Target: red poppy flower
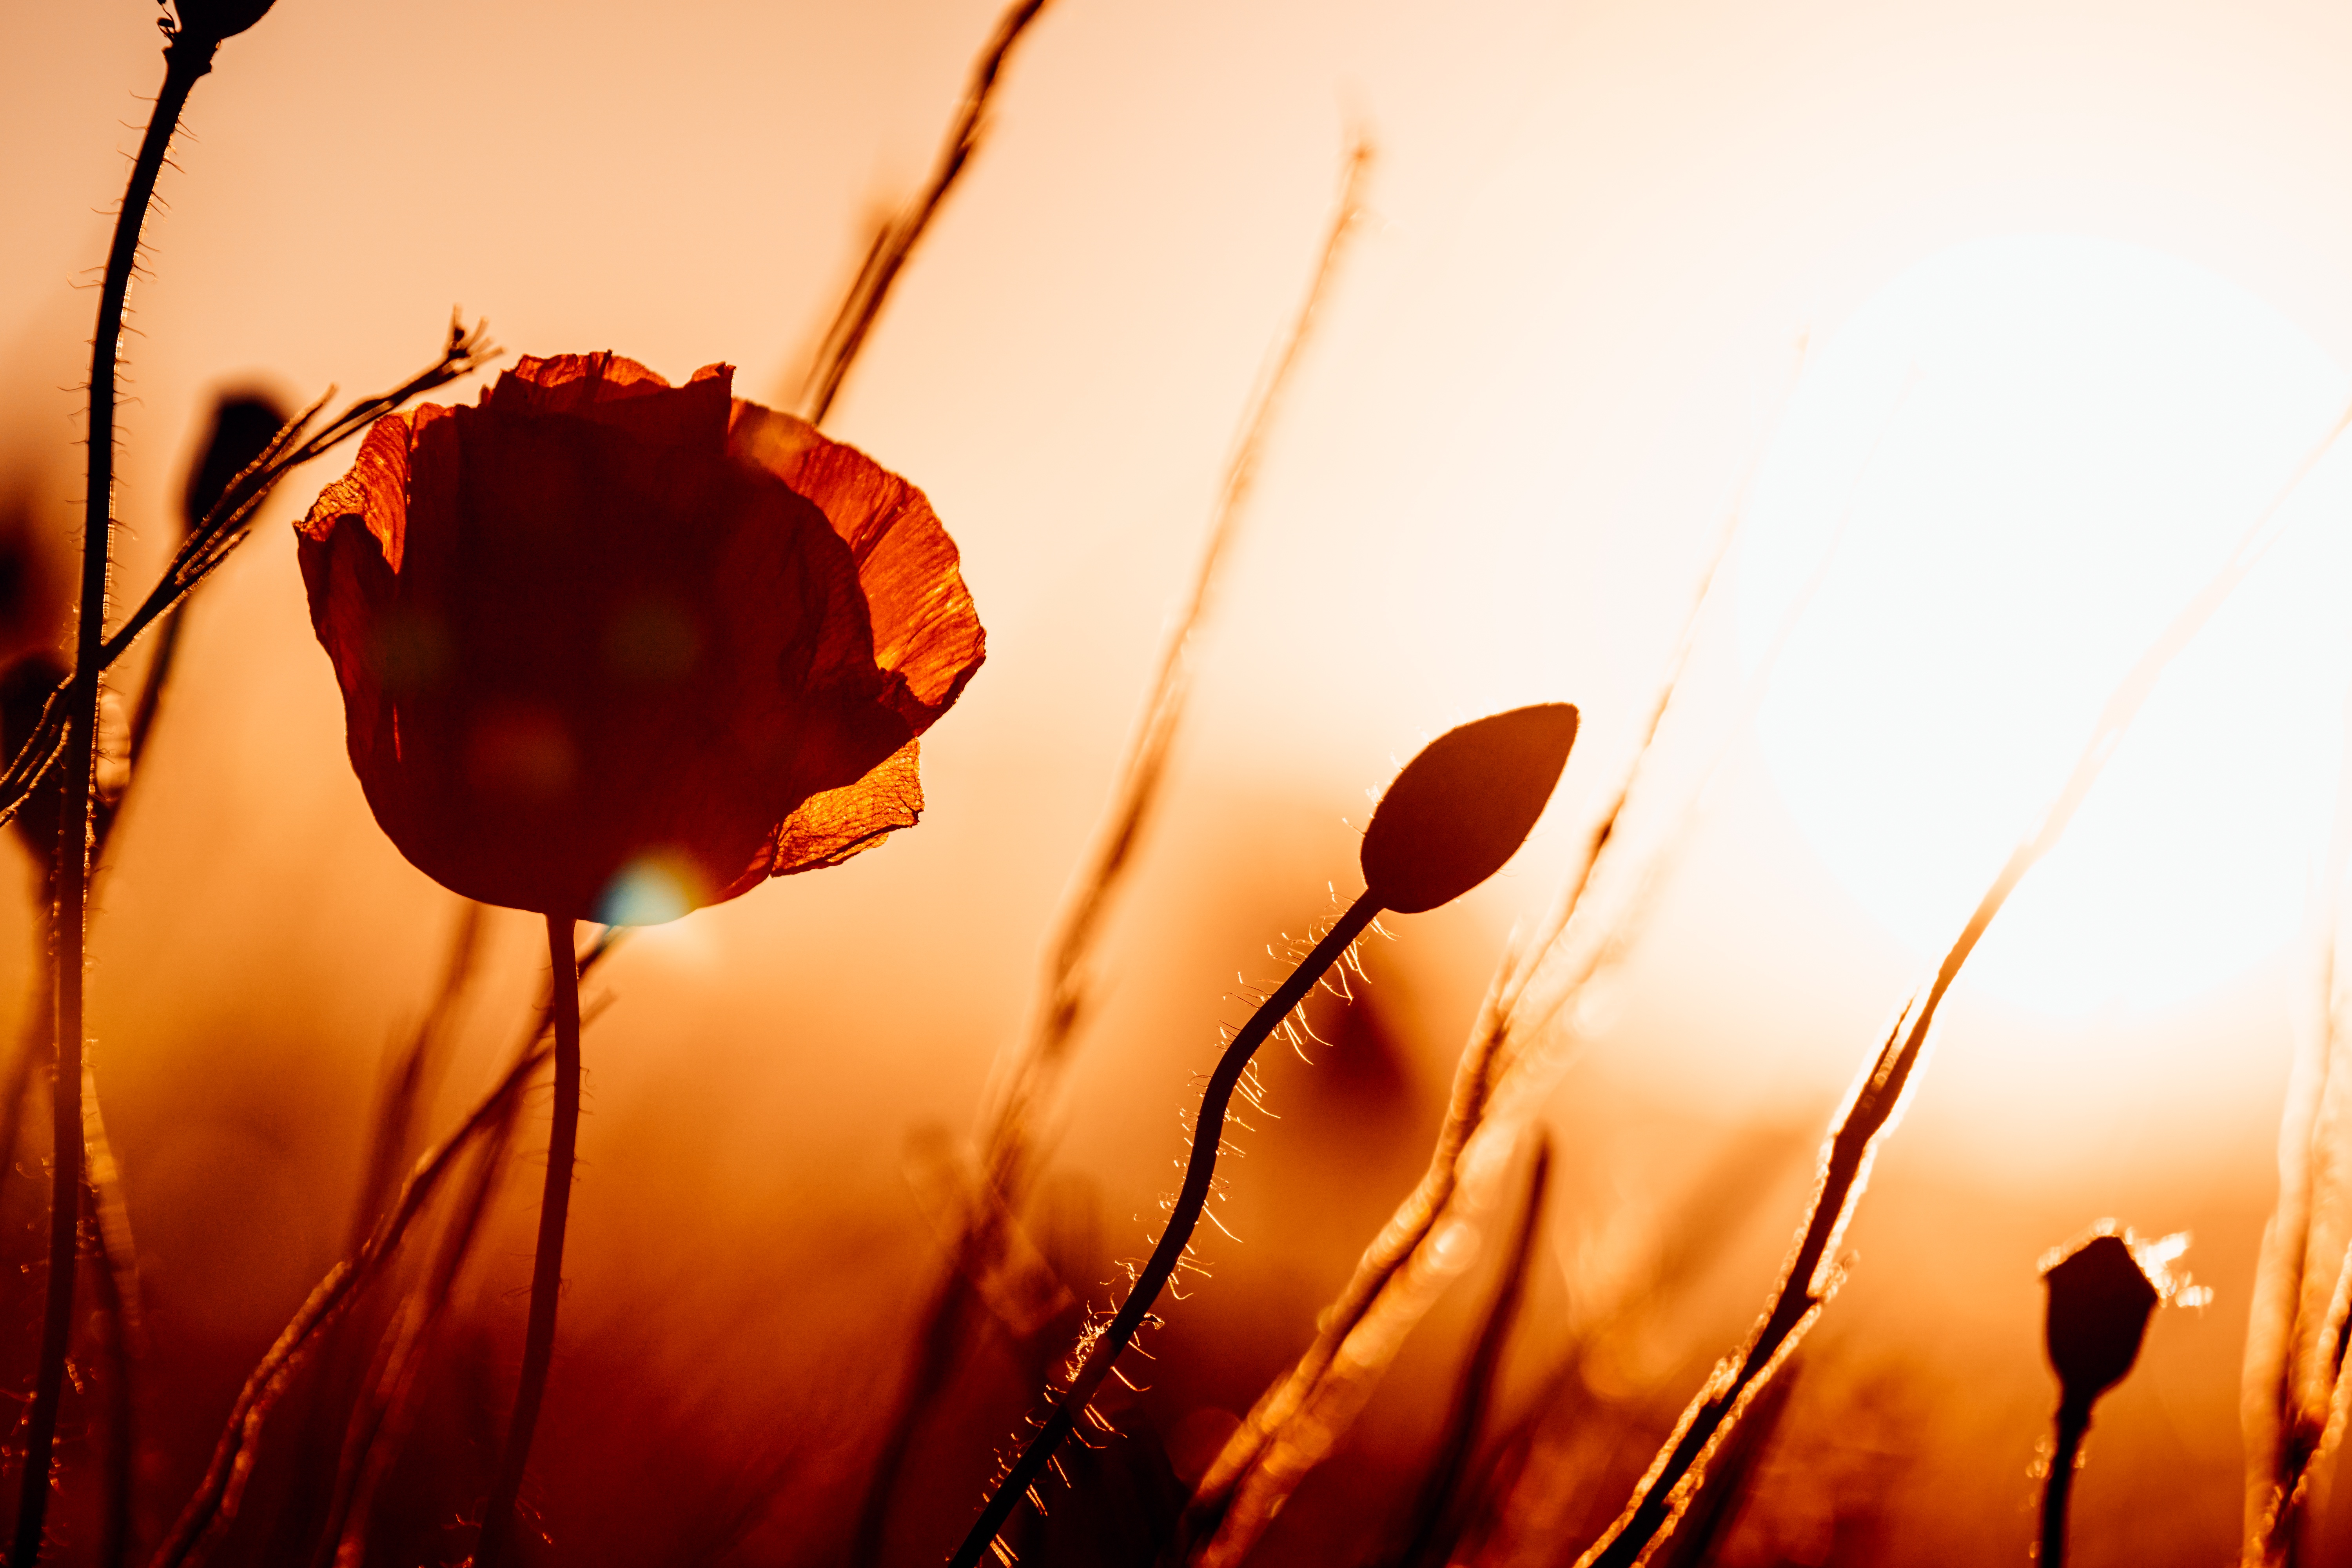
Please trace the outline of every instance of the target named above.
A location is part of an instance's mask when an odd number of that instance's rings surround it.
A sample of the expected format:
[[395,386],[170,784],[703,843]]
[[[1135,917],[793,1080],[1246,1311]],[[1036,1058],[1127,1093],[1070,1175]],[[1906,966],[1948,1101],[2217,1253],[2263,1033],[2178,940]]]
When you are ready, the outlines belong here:
[[768,877],[841,862],[919,816],[915,739],[952,703],[983,658],[984,635],[960,575],[957,551],[919,490],[796,418],[730,396],[731,366],[709,366],[677,388],[632,360],[602,353],[523,360],[469,407],[426,405],[373,426],[349,475],[328,488],[297,528],[313,626],[338,672],[352,763],[378,823],[410,861],[451,889],[481,901],[557,915],[634,921],[665,918],[739,895]]

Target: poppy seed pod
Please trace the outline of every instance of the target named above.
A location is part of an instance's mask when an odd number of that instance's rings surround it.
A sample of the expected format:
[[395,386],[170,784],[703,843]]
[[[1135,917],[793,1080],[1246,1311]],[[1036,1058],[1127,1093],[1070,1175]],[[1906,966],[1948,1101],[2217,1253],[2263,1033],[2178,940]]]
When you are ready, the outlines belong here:
[[2063,1401],[2085,1407],[2130,1372],[2160,1295],[2124,1239],[2109,1233],[2095,1236],[2043,1271],[2049,1293],[2045,1330],[2046,1352],[2061,1382]]
[[1436,908],[1483,882],[1512,858],[1534,826],[1562,773],[1578,731],[1579,712],[1571,704],[1549,703],[1517,709],[1459,726],[1434,740],[1410,762],[1385,793],[1362,839],[1360,861],[1369,893],[1381,908],[1413,914]]
[[256,25],[271,8],[276,0],[177,0],[173,7],[179,23],[173,35],[205,49]]
[[297,528],[313,626],[342,688],[350,758],[378,823],[411,862],[452,890],[487,903],[611,922],[649,923],[740,895],[768,877],[838,863],[916,819],[920,805],[914,742],[955,700],[984,656],[984,635],[960,575],[958,552],[919,490],[801,421],[730,396],[730,367],[709,366],[677,388],[634,361],[603,353],[523,360],[468,408],[425,405],[373,426],[350,474],[329,488]]

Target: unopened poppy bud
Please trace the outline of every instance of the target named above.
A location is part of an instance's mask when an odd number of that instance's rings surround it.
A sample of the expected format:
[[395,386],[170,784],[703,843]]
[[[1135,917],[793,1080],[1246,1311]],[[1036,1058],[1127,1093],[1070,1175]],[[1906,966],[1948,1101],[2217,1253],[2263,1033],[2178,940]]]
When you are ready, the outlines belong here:
[[202,455],[189,475],[183,508],[184,532],[192,532],[221,499],[235,478],[261,455],[289,417],[284,408],[265,395],[245,394],[221,397],[216,404]]
[[2063,1401],[2084,1407],[2124,1377],[2134,1364],[2159,1293],[2122,1237],[2098,1234],[2043,1270],[2049,1294],[2045,1335],[2048,1356],[2061,1382]]
[[1570,704],[1551,703],[1520,708],[1459,726],[1431,742],[1404,768],[1381,799],[1361,844],[1361,866],[1370,895],[1384,910],[1411,914],[1436,908],[1477,886],[1511,858],[1538,819],[1564,768],[1578,729],[1579,710]]
[[176,0],[177,28],[166,27],[174,37],[202,47],[209,47],[252,27],[271,7],[275,0]]

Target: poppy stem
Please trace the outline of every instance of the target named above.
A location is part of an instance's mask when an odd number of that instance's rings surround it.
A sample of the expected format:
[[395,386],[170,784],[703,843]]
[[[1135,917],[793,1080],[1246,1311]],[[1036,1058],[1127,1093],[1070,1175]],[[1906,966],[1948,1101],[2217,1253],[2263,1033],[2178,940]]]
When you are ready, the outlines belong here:
[[1029,1494],[1095,1394],[1148,1317],[1160,1291],[1182,1261],[1210,1193],[1230,1099],[1255,1052],[1381,911],[1370,891],[1359,897],[1229,1044],[1206,1086],[1196,1122],[1183,1184],[1157,1246],[1109,1326],[1090,1346],[1081,1365],[1037,1433],[1005,1475],[950,1562],[950,1568],[975,1568],[1022,1497]]
[[143,223],[172,136],[194,83],[211,68],[215,41],[174,37],[164,50],[165,78],[137,154],[112,236],[94,330],[89,388],[85,532],[79,609],[76,670],[69,690],[57,854],[52,956],[55,971],[56,1035],[53,1070],[53,1182],[47,1283],[40,1354],[26,1425],[17,1515],[7,1561],[11,1568],[32,1568],[40,1553],[73,1312],[83,1179],[84,963],[101,653],[110,563],[118,363],[124,310]]
[[2063,1568],[2065,1553],[2071,1490],[2090,1415],[2090,1401],[2074,1399],[2071,1394],[2063,1400],[2056,1416],[2054,1447],[2045,1480],[2041,1514],[2039,1568]]
[[516,1399],[499,1475],[486,1509],[473,1568],[498,1568],[510,1551],[519,1497],[551,1366],[581,1100],[580,1008],[572,919],[551,914],[546,918],[551,975],[550,1015],[555,1029],[554,1090],[550,1146],[540,1220],[526,1337]]

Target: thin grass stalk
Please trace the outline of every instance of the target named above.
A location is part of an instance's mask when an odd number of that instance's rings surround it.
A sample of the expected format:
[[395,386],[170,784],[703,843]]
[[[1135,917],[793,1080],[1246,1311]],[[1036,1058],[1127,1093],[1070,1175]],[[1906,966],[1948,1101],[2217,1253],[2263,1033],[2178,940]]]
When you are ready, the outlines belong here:
[[1607,1452],[1615,1446],[1624,1405],[1599,1399],[1592,1391],[1596,1365],[1623,1363],[1653,1314],[1687,1294],[1759,1208],[1792,1159],[1812,1152],[1811,1140],[1790,1127],[1748,1128],[1694,1179],[1671,1215],[1640,1227],[1664,1245],[1634,1249],[1621,1268],[1601,1265],[1591,1289],[1580,1290],[1566,1334],[1512,1432],[1497,1444],[1475,1539],[1465,1540],[1454,1560],[1485,1568],[1518,1568],[1529,1563],[1551,1561]]
[[1189,704],[1197,635],[1206,622],[1280,412],[1361,214],[1374,151],[1360,136],[1349,149],[1335,210],[1309,287],[1242,420],[1193,579],[1160,658],[1139,723],[1122,761],[1108,814],[1057,918],[1029,1028],[991,1074],[997,1086],[982,1118],[980,1180],[986,1189],[971,1207],[974,1221],[950,1247],[950,1264],[926,1304],[914,1335],[919,1352],[886,1428],[862,1500],[850,1560],[862,1568],[879,1563],[890,1504],[917,1431],[950,1380],[967,1339],[973,1277],[987,1274],[1009,1248],[1008,1231],[1029,1181],[1045,1116],[1092,1006],[1092,959],[1109,911],[1125,885],[1160,797],[1169,759]]
[[69,681],[60,744],[67,763],[56,859],[58,897],[52,923],[57,1018],[53,1083],[53,1180],[47,1288],[39,1359],[26,1426],[17,1516],[8,1561],[13,1568],[32,1568],[41,1553],[54,1443],[71,1330],[83,1174],[82,1083],[84,965],[90,834],[95,789],[100,663],[110,575],[114,493],[115,416],[123,316],[143,223],[173,135],[194,83],[210,69],[214,42],[174,37],[164,50],[164,78],[119,210],[101,288],[92,344],[83,546],[75,671]]
[[[454,318],[436,361],[388,392],[361,399],[318,428],[311,428],[332,396],[332,389],[295,416],[252,463],[239,473],[182,542],[161,579],[120,626],[102,638],[94,662],[99,676],[119,660],[148,629],[180,605],[243,542],[259,509],[286,476],[364,430],[377,418],[478,368],[500,352],[488,343],[481,323],[469,330]],[[65,760],[77,675],[69,675],[54,689],[34,729],[0,773],[0,824],[15,817],[41,782]]]
[[1160,1291],[1190,1254],[1190,1239],[1210,1194],[1230,1101],[1259,1047],[1277,1029],[1378,916],[1380,910],[1369,890],[1351,904],[1228,1045],[1207,1082],[1196,1121],[1183,1183],[1161,1237],[1109,1325],[1082,1341],[1076,1366],[1034,1438],[996,1483],[991,1498],[950,1561],[950,1568],[975,1568],[982,1554],[993,1549],[1003,1555],[996,1535],[1021,1500],[1041,1500],[1034,1488],[1083,1412],[1108,1431],[1108,1427],[1090,1408],[1091,1398],[1149,1317]]
[[[1370,1243],[1340,1295],[1318,1318],[1316,1338],[1291,1370],[1268,1388],[1202,1477],[1180,1522],[1173,1555],[1213,1564],[1237,1563],[1362,1405],[1395,1352],[1451,1275],[1427,1247],[1444,1219],[1466,1219],[1489,1195],[1482,1190],[1458,1205],[1473,1142],[1486,1133],[1496,1094],[1525,1055],[1515,1044],[1544,1028],[1581,980],[1549,977],[1531,994],[1529,989],[1579,911],[1596,870],[1610,855],[1622,817],[1642,784],[1661,728],[1696,649],[1699,623],[1737,531],[1742,510],[1735,504],[1717,536],[1628,768],[1588,838],[1585,850],[1532,940],[1512,944],[1498,965],[1457,1064],[1444,1117],[1425,1173]],[[1517,1134],[1516,1125],[1495,1131],[1487,1145],[1501,1152]],[[1502,1162],[1490,1155],[1485,1166],[1498,1180]],[[1366,1331],[1377,1308],[1383,1321]]]
[[1138,728],[1121,764],[1109,810],[1057,920],[1030,1030],[993,1075],[999,1081],[982,1139],[984,1175],[1007,1197],[1022,1191],[1038,1128],[1092,1002],[1091,959],[1159,803],[1169,760],[1189,704],[1199,633],[1213,612],[1223,569],[1255,493],[1257,474],[1351,240],[1359,231],[1375,154],[1370,141],[1359,135],[1348,149],[1333,212],[1308,287],[1241,423],[1193,579],[1162,651]]
[[150,1568],[179,1568],[199,1557],[214,1535],[233,1519],[257,1456],[259,1435],[271,1410],[321,1336],[379,1275],[460,1156],[512,1112],[513,1104],[553,1053],[536,1038],[448,1137],[419,1159],[390,1208],[359,1253],[331,1268],[247,1379],[233,1405],[205,1475],[150,1563]]
[[1403,1529],[1399,1548],[1385,1559],[1396,1568],[1443,1568],[1459,1528],[1465,1479],[1494,1397],[1504,1354],[1524,1299],[1528,1277],[1540,1237],[1551,1159],[1550,1139],[1540,1131],[1535,1135],[1520,1221],[1492,1299],[1465,1362],[1422,1489]]
[[2352,1080],[2336,998],[2345,868],[2352,855],[2352,703],[2347,703],[2347,752],[2317,897],[2309,924],[2314,975],[2306,992],[2311,1003],[2296,1016],[2296,1042],[2278,1136],[2279,1195],[2264,1229],[2251,1300],[2241,1386],[2241,1421],[2247,1466],[2242,1568],[2278,1568],[2294,1561],[2314,1471],[2334,1417],[2341,1365],[2340,1335],[2336,1289],[2317,1303],[2313,1291],[2332,1251],[2344,1253],[2347,1240],[2337,1154],[2344,1098]]
[[104,1330],[101,1355],[105,1413],[100,1453],[101,1513],[99,1560],[103,1568],[118,1568],[129,1559],[135,1479],[136,1409],[133,1367],[143,1338],[141,1277],[120,1170],[105,1129],[91,1064],[84,1060],[83,1122],[86,1149],[86,1202],[89,1205],[100,1321]]
[[356,1251],[377,1223],[415,1135],[416,1123],[436,1074],[436,1056],[472,976],[481,945],[484,905],[464,899],[460,906],[439,985],[431,1003],[386,1073],[352,1219],[347,1250]]
[[[478,1242],[512,1147],[521,1105],[520,1097],[509,1097],[500,1114],[482,1131],[472,1180],[456,1203],[423,1286],[409,1289],[370,1384],[353,1405],[341,1444],[325,1523],[312,1560],[316,1567],[356,1568],[362,1562],[374,1499],[395,1460],[417,1414],[423,1367],[434,1337],[455,1300],[456,1285]],[[618,944],[627,928],[605,927],[577,963],[583,982]],[[526,1052],[552,1042],[553,1015],[551,994],[520,1047]],[[583,1031],[601,1014],[609,997],[583,1003]]]
[[822,425],[885,306],[892,288],[938,211],[979,150],[985,132],[987,110],[1013,48],[1045,7],[1048,0],[1018,0],[1004,14],[977,62],[929,182],[912,205],[877,235],[858,274],[822,342],[809,380],[804,416],[812,425]]
[[2112,693],[2074,766],[2035,831],[2014,849],[1940,963],[1924,995],[1908,1007],[1859,1079],[1832,1123],[1813,1198],[1777,1289],[1747,1342],[1721,1363],[1696,1396],[1617,1520],[1578,1561],[1577,1568],[1636,1568],[1666,1539],[1703,1480],[1706,1468],[1751,1401],[1822,1310],[1842,1279],[1833,1251],[1860,1201],[1878,1142],[1896,1123],[1941,1001],[1990,923],[2027,872],[2057,843],[2165,670],[2276,540],[2283,504],[2352,421],[2348,406],[2256,518],[2221,567],[2152,643]]
[[313,1568],[361,1568],[375,1499],[415,1418],[425,1362],[459,1278],[481,1234],[510,1152],[520,1100],[509,1100],[505,1116],[485,1135],[473,1176],[452,1215],[424,1289],[410,1293],[376,1377],[352,1414]]
[[485,1509],[474,1568],[496,1568],[511,1554],[517,1508],[551,1363],[570,1196],[575,1162],[582,1076],[578,973],[572,918],[550,914],[546,920],[551,966],[555,1075],[550,1141],[521,1368],[500,1467]]

